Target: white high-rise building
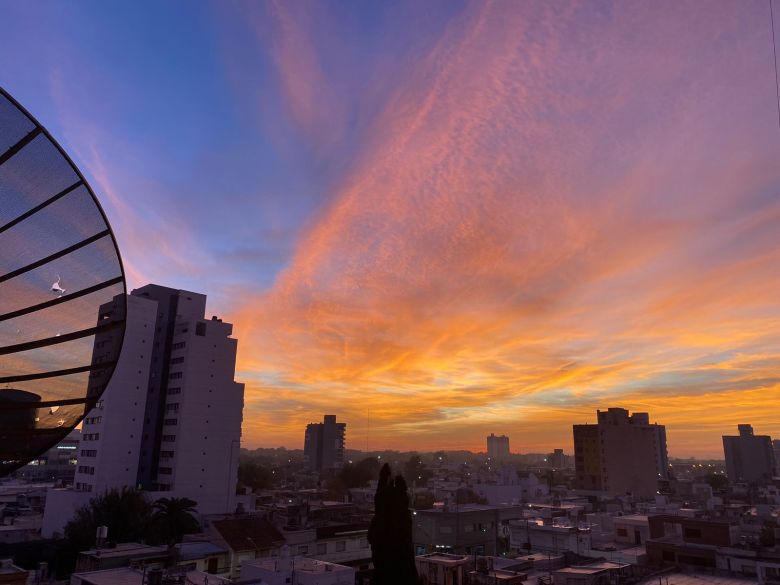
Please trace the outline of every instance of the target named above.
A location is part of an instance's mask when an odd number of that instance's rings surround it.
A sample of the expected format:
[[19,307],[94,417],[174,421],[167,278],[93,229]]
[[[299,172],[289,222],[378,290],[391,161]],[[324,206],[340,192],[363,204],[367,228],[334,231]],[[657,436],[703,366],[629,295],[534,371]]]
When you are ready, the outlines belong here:
[[[120,359],[115,373],[99,404],[85,418],[82,430],[83,435],[74,487],[81,491],[101,492],[107,489],[138,486],[152,493],[153,497],[189,497],[197,502],[197,510],[204,514],[234,512],[240,444],[244,386],[234,381],[237,341],[231,337],[232,325],[214,317],[205,319],[206,295],[149,284],[131,292],[128,298],[127,329]],[[108,303],[100,312],[112,310]]]

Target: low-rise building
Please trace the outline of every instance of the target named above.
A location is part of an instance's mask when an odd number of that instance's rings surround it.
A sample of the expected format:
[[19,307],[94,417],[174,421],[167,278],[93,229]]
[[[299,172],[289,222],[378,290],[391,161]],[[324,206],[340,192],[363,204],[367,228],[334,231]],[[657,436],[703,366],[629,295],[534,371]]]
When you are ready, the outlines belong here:
[[541,520],[533,519],[524,519],[511,522],[509,527],[510,543],[510,550],[518,552],[541,551],[555,553],[571,552],[582,555],[586,554],[591,548],[591,529],[573,524],[558,524],[546,523]]
[[461,505],[423,510],[413,511],[413,535],[416,555],[420,555],[433,552],[441,552],[461,554],[495,555],[499,553],[499,540],[507,534],[509,522],[522,517],[523,509],[518,506],[492,506],[476,504]]
[[719,547],[731,547],[739,541],[739,527],[727,521],[682,516],[658,515],[649,517],[650,538],[646,544],[648,563],[655,565],[682,565],[715,568]]
[[289,556],[284,554],[280,557],[265,559],[256,559],[243,562],[241,568],[242,582],[260,581],[263,585],[288,585],[292,583],[299,585],[355,585],[355,568],[304,557]]
[[463,555],[444,553],[432,553],[416,556],[415,561],[417,571],[423,585],[462,585],[473,563],[473,557],[469,555]]
[[228,581],[221,577],[199,571],[176,568],[164,570],[159,568],[123,567],[96,571],[78,572],[71,574],[70,585],[208,585],[228,585]]
[[29,576],[29,572],[14,565],[11,559],[0,559],[0,585],[26,585]]
[[285,540],[281,533],[265,518],[254,516],[237,518],[229,518],[211,521],[207,529],[207,535],[210,542],[226,549],[228,553],[227,573],[234,578],[240,575],[241,567],[244,562],[253,559],[277,556],[281,547],[285,544]]
[[627,515],[613,518],[614,531],[614,538],[616,542],[626,544],[641,545],[645,543],[650,536],[649,520],[647,516],[643,515]]
[[560,568],[553,572],[553,582],[556,585],[604,585],[622,582],[631,577],[633,573],[631,565],[606,561],[604,561],[581,566],[575,566]]

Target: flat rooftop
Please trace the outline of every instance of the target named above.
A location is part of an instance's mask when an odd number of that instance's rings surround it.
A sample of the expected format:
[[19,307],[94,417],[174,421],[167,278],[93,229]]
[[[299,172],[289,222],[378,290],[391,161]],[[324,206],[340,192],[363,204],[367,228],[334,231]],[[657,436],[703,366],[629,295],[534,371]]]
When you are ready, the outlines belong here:
[[417,556],[416,559],[430,561],[446,565],[456,566],[456,565],[470,562],[471,555],[462,555],[446,553],[431,553]]
[[167,554],[167,547],[163,546],[153,546],[136,543],[119,543],[110,548],[92,549],[79,553],[90,556],[98,556],[101,558],[112,558],[128,556],[139,556]]
[[[144,576],[143,571],[126,567],[95,571],[75,573],[71,576],[82,582],[94,585],[143,585]],[[190,571],[186,573],[186,582],[190,585],[221,585],[227,582],[227,580],[216,575],[204,573],[200,571]]]
[[[354,571],[352,567],[337,564],[303,557],[296,557],[288,559],[290,567],[299,573],[321,574],[326,572],[331,573]],[[287,565],[284,559],[278,558],[272,558],[270,559],[258,559],[247,561],[243,565],[257,567],[270,572],[276,573],[284,570]]]
[[[754,584],[758,581],[754,578],[710,575],[702,573],[700,574],[694,573],[690,574],[680,573],[667,573],[662,576],[664,585],[668,579],[669,585],[744,585],[748,583]],[[637,585],[656,585],[658,582],[658,576],[653,577],[648,577],[640,581]]]

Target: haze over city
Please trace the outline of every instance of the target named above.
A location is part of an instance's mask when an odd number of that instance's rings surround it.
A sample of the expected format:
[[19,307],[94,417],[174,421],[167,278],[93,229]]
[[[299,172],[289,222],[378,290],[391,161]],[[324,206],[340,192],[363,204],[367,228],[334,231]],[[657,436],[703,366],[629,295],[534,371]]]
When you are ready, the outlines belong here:
[[99,2],[5,5],[0,38],[15,51],[0,51],[3,86],[29,108],[73,156],[98,194],[119,241],[130,289],[152,282],[209,294],[209,311],[233,323],[239,350],[236,379],[246,383],[242,445],[301,448],[305,425],[332,411],[347,424],[349,448],[483,451],[486,433],[508,434],[515,452],[571,451],[571,424],[594,422],[596,409],[622,405],[667,426],[670,456],[722,456],[721,436],[747,421],[763,434],[780,436],[780,197],[780,133],[766,1],[728,3],[666,2],[587,3],[193,3],[187,13],[170,3],[139,11]]

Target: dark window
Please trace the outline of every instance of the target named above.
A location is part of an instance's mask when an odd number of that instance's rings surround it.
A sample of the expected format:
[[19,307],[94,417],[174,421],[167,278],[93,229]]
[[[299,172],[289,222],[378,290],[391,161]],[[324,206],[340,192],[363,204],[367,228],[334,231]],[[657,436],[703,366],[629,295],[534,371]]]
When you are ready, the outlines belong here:
[[199,336],[205,336],[206,334],[206,324],[204,323],[197,323],[196,326],[196,335]]
[[702,537],[702,533],[700,529],[696,528],[685,528],[684,530],[684,534],[686,538],[692,538],[699,539]]

